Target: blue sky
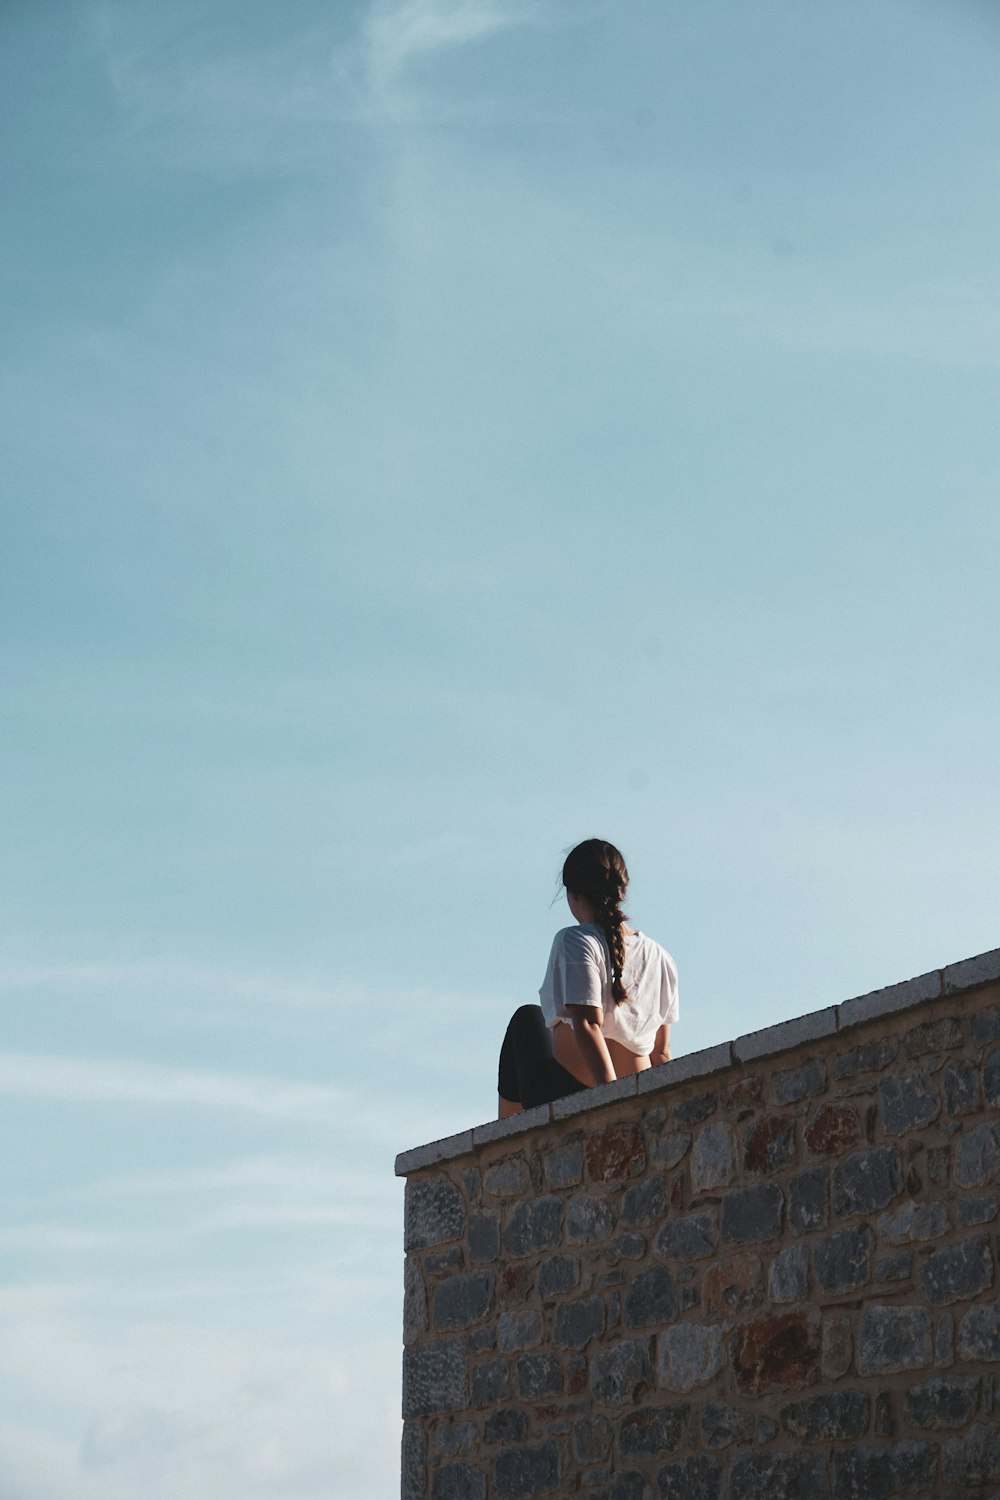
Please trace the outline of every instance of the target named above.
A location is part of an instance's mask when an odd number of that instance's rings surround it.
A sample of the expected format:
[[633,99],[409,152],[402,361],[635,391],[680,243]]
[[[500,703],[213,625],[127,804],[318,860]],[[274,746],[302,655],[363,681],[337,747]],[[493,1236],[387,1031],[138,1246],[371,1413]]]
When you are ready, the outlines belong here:
[[4,1227],[0,1227],[0,1456],[9,1500],[202,1500],[232,1492],[274,1500],[389,1498],[397,1485],[401,1203],[393,1153],[493,1113],[496,1048],[509,1010],[535,994],[563,907],[552,904],[563,849],[596,832],[621,844],[633,873],[632,918],[671,948],[681,974],[683,1052],[997,945],[997,664],[1000,21],[987,3],[846,5],[490,0],[12,2],[0,13],[3,328],[2,822]]

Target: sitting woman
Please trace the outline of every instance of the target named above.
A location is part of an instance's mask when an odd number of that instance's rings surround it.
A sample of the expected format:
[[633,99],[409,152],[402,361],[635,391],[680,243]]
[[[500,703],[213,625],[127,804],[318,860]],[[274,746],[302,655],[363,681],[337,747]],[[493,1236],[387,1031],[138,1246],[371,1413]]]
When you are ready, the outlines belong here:
[[501,1049],[498,1082],[500,1118],[670,1059],[669,1028],[678,1018],[678,985],[675,961],[658,943],[628,926],[622,907],[629,876],[621,852],[605,841],[591,838],[573,849],[564,862],[562,877],[569,907],[578,925],[560,930],[555,937],[540,994],[541,1006],[525,1005],[513,1014]]

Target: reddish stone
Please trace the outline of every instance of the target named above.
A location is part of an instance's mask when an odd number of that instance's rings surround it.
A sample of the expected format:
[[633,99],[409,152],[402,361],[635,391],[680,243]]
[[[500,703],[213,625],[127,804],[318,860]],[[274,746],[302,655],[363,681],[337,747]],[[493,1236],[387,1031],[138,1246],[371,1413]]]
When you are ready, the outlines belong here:
[[554,1406],[540,1406],[535,1408],[535,1415],[538,1420],[544,1422],[554,1420],[559,1414],[559,1408]]
[[847,1106],[828,1104],[821,1108],[805,1130],[804,1139],[810,1151],[816,1154],[838,1154],[853,1147],[859,1139],[859,1126],[855,1110]]
[[764,1317],[738,1330],[734,1363],[736,1383],[740,1390],[752,1394],[779,1387],[800,1387],[815,1379],[818,1369],[820,1349],[820,1329],[818,1320],[799,1312]]
[[736,1110],[759,1107],[763,1102],[764,1095],[762,1078],[756,1075],[749,1075],[733,1085],[728,1094],[728,1100]]
[[670,1197],[671,1208],[678,1209],[682,1208],[683,1194],[683,1187],[681,1178],[677,1177],[671,1186]]
[[703,1301],[706,1311],[723,1314],[730,1314],[755,1308],[763,1301],[765,1285],[763,1267],[759,1256],[749,1253],[731,1257],[714,1265],[706,1272],[703,1283]]
[[646,1149],[641,1131],[635,1124],[623,1123],[608,1128],[589,1137],[586,1144],[586,1159],[588,1176],[591,1181],[606,1182],[636,1176],[646,1169]]
[[498,1291],[498,1300],[503,1302],[524,1300],[530,1287],[530,1275],[526,1265],[506,1265],[500,1273]]
[[758,1121],[749,1131],[745,1139],[744,1164],[746,1169],[755,1172],[772,1172],[794,1160],[794,1122],[789,1116],[767,1116]]
[[566,1386],[568,1394],[572,1396],[581,1395],[587,1388],[587,1362],[585,1358],[576,1355],[566,1362],[567,1379]]

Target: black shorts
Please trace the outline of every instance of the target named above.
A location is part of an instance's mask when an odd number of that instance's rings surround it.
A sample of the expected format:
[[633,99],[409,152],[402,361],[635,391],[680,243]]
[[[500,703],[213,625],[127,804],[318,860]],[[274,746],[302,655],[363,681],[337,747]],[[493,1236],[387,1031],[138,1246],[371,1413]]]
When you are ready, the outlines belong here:
[[554,1058],[552,1044],[552,1037],[539,1005],[521,1006],[512,1016],[500,1051],[498,1077],[498,1094],[505,1100],[530,1108],[587,1088]]

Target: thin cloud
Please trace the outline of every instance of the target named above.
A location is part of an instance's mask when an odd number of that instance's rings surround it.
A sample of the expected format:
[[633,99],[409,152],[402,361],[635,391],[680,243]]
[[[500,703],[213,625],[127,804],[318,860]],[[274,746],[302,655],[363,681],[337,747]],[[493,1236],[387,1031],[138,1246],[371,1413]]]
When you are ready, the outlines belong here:
[[377,4],[367,26],[370,76],[375,99],[385,101],[393,85],[412,62],[433,53],[482,40],[500,31],[524,23],[524,15],[492,0],[407,0],[402,4]]

